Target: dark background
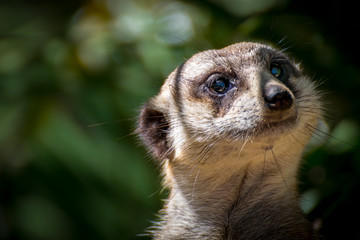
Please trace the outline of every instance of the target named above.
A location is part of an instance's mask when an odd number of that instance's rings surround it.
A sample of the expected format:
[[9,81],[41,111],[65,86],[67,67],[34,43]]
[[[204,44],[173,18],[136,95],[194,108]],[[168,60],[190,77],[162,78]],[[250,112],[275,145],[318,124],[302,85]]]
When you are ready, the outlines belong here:
[[161,190],[158,170],[132,133],[140,106],[150,97],[155,95],[167,75],[178,65],[193,54],[207,48],[220,48],[232,43],[249,40],[271,43],[288,52],[301,63],[309,76],[322,83],[320,87],[324,92],[327,112],[326,120],[332,137],[316,136],[316,145],[308,149],[300,175],[301,181],[302,207],[311,219],[322,225],[322,233],[329,239],[360,239],[359,222],[360,143],[359,139],[360,103],[358,96],[360,81],[358,38],[360,24],[356,1],[234,0],[211,1],[109,0],[80,1],[76,0],[48,1],[0,0],[0,239],[67,239],[147,239],[139,236],[151,224],[166,195]]

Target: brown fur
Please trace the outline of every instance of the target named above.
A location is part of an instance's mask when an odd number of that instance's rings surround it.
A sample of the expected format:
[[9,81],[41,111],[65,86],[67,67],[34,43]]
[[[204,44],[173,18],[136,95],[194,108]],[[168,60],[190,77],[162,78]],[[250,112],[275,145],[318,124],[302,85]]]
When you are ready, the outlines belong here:
[[[318,239],[318,235],[306,219],[298,206],[297,182],[296,178],[302,152],[321,118],[321,106],[318,93],[314,85],[302,72],[298,65],[282,52],[262,44],[242,42],[219,50],[211,50],[196,54],[175,70],[165,82],[159,94],[147,103],[140,114],[138,132],[147,147],[163,168],[165,186],[170,188],[171,192],[162,212],[162,220],[151,230],[155,239],[240,239],[245,240],[268,239]],[[232,85],[225,94],[214,93],[210,86],[213,78],[226,78]],[[281,99],[289,104],[281,108],[280,102],[270,106],[266,99],[274,90],[287,92],[287,99]],[[269,70],[272,63],[280,64],[287,77],[276,79]]]

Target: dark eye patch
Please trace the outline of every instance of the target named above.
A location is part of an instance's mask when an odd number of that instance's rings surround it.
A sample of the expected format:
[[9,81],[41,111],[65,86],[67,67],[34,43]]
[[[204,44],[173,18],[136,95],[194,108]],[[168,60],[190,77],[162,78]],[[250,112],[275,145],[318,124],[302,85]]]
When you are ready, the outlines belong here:
[[210,75],[207,80],[206,85],[209,90],[210,94],[221,96],[226,94],[229,90],[230,91],[233,86],[232,79],[231,77],[218,73],[217,73]]
[[283,54],[275,54],[267,61],[269,61],[268,70],[272,75],[286,85],[295,95],[296,97],[294,84],[291,79],[297,78],[301,75],[301,71],[294,65],[295,63],[285,55]]
[[231,84],[230,79],[229,79],[225,77],[220,76],[217,76],[213,77],[212,81],[210,84],[209,88],[215,93],[220,94],[224,94],[230,90]]
[[287,74],[286,68],[283,65],[276,62],[274,62],[270,64],[270,71],[273,76],[281,81],[282,81],[286,78]]
[[[269,69],[272,74],[277,78],[282,81],[286,81],[290,76],[294,76],[297,77],[301,74],[299,70],[295,66],[293,62],[285,55],[279,54],[281,55],[275,55],[270,58],[269,63],[270,61]],[[278,74],[281,72],[282,72],[282,74]]]

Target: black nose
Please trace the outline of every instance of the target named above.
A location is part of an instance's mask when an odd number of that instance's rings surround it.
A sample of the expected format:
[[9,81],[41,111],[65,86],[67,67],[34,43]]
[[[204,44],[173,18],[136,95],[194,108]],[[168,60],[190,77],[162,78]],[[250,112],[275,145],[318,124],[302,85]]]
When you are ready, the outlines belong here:
[[265,87],[264,99],[269,109],[275,111],[281,111],[289,109],[293,104],[293,99],[292,95],[289,91],[289,90],[278,85],[271,84],[266,86]]

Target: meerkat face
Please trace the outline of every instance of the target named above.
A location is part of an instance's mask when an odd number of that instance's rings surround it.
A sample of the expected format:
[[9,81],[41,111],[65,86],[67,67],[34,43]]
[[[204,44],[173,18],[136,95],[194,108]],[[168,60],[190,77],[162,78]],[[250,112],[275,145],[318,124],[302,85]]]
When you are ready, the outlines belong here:
[[171,151],[173,142],[178,138],[187,138],[197,142],[232,141],[243,141],[248,138],[255,139],[286,134],[294,134],[309,138],[312,131],[299,131],[309,125],[315,127],[320,115],[319,95],[315,90],[315,86],[303,74],[298,65],[282,52],[262,44],[244,42],[232,45],[219,50],[210,50],[196,54],[176,69],[168,78],[164,84],[158,96],[150,100],[143,109],[139,120],[139,133],[157,158],[164,158]]

